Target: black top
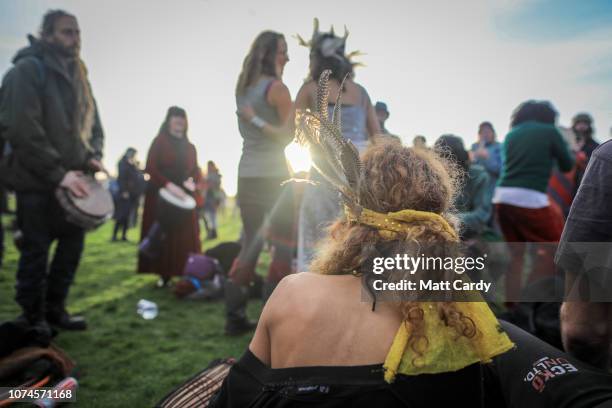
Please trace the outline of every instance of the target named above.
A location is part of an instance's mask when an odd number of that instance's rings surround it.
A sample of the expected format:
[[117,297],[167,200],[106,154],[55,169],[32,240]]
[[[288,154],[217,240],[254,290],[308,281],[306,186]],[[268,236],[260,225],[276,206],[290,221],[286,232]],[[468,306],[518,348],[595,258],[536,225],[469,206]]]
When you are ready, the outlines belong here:
[[244,354],[231,370],[211,407],[369,407],[438,407],[447,406],[482,407],[482,386],[480,365],[472,365],[456,372],[433,375],[405,376],[399,374],[393,384],[384,382],[382,365],[352,366],[303,367],[274,369],[269,368],[247,349]]
[[221,389],[211,403],[211,407],[379,407],[434,407],[563,408],[612,407],[612,378],[610,374],[582,363],[509,323],[499,322],[517,347],[495,358],[491,364],[475,364],[455,372],[414,376],[398,375],[393,383],[389,384],[383,380],[383,365],[308,367],[270,369],[248,350],[232,368]]

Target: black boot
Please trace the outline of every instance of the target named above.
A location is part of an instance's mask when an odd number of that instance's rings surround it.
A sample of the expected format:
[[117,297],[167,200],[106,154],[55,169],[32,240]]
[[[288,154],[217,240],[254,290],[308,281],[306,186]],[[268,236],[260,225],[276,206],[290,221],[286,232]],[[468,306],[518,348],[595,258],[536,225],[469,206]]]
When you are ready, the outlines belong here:
[[66,310],[64,306],[53,305],[48,307],[47,314],[47,320],[51,325],[60,329],[69,330],[79,331],[86,330],[87,326],[86,320],[83,316],[75,315],[70,315]]
[[119,228],[119,224],[116,222],[114,226],[113,232],[111,240],[111,242],[116,242],[117,240],[117,235]]
[[47,347],[55,334],[51,327],[49,325],[45,317],[45,312],[44,307],[41,306],[42,302],[39,304],[35,304],[26,306],[22,306],[23,313],[14,321],[27,329],[29,338],[36,344],[40,345],[42,347]]
[[248,320],[246,313],[246,308],[249,296],[248,287],[236,284],[228,280],[225,285],[225,297],[226,317],[225,334],[229,336],[238,336],[253,330],[257,324]]

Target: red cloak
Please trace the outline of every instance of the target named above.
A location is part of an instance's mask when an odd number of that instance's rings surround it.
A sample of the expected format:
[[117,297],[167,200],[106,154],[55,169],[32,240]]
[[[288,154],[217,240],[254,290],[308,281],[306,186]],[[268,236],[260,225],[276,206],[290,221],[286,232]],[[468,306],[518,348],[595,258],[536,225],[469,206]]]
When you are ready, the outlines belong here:
[[[197,161],[197,154],[195,146],[187,140],[179,141],[186,144],[184,154],[180,157],[177,140],[173,140],[174,137],[161,132],[154,140],[149,150],[145,171],[150,175],[145,200],[142,223],[141,240],[146,237],[151,227],[157,220],[157,205],[159,189],[165,186],[169,181],[179,185],[188,178],[192,177],[196,185],[202,176]],[[154,273],[164,277],[181,276],[189,253],[201,253],[201,244],[199,234],[199,223],[195,209],[182,225],[178,226],[168,233],[165,240],[158,258],[153,261],[139,254],[138,263],[138,273]]]

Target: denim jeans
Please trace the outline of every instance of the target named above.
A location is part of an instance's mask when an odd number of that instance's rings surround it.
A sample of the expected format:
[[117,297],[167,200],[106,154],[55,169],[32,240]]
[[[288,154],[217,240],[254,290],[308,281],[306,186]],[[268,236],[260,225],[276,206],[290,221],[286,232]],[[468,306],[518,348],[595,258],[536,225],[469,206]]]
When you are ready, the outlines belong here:
[[[26,313],[41,314],[47,308],[63,307],[79,263],[84,244],[85,230],[66,221],[64,210],[60,206],[53,193],[29,192],[17,192],[17,215],[18,225],[23,234],[23,244],[18,265],[16,289],[16,300]],[[57,245],[49,265],[49,253],[52,243],[57,240]]]

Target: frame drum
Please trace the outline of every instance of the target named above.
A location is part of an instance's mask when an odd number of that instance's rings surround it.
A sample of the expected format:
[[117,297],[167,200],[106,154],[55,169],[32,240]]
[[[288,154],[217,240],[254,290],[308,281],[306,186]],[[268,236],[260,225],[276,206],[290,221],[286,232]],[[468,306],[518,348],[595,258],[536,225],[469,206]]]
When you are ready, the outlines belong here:
[[102,184],[96,180],[93,176],[87,175],[82,177],[89,187],[89,196],[82,198],[77,197],[65,187],[58,187],[55,192],[56,197],[64,210],[68,221],[87,230],[96,228],[104,223],[112,216],[114,209],[114,205],[112,196],[108,190],[104,188]]

